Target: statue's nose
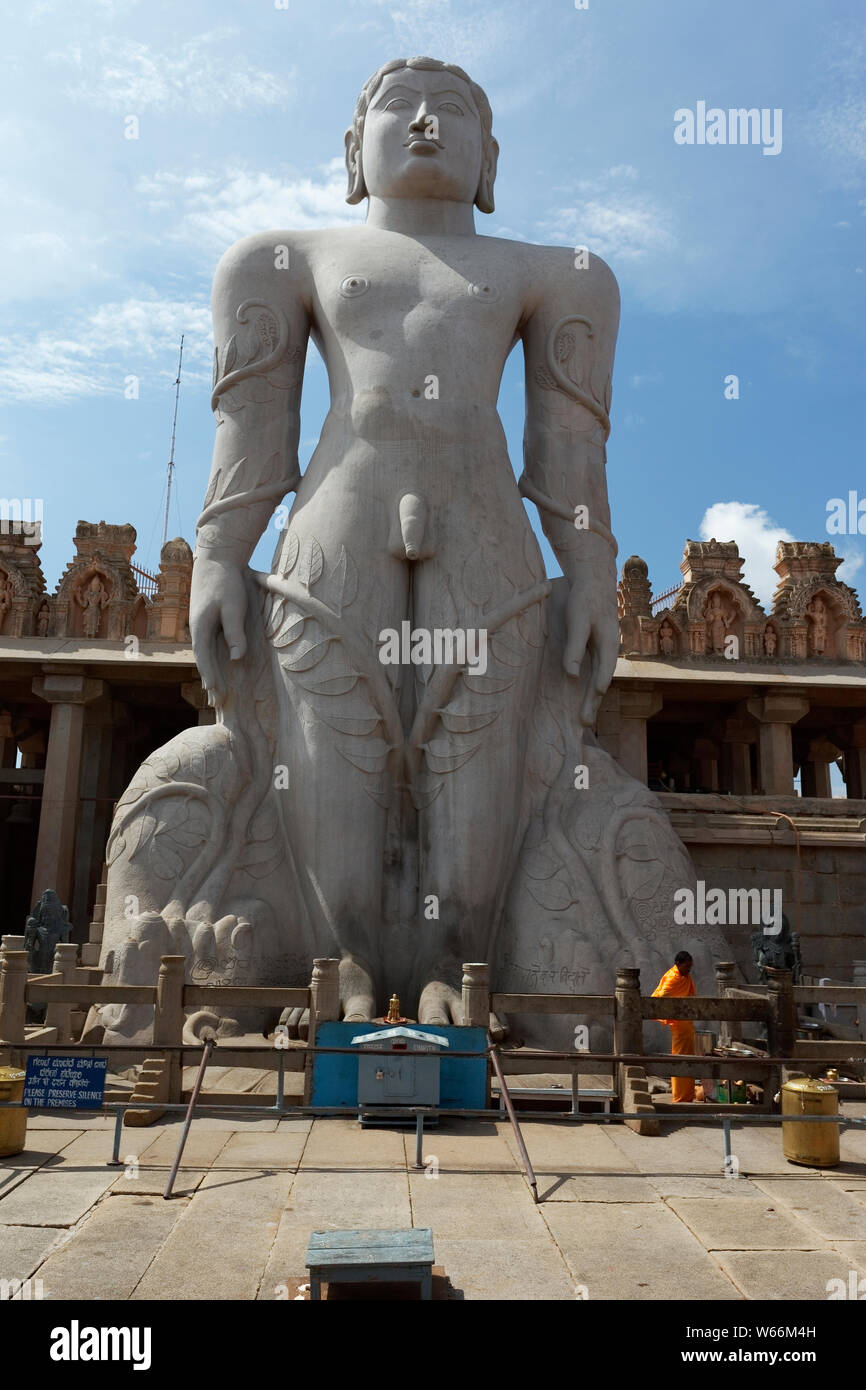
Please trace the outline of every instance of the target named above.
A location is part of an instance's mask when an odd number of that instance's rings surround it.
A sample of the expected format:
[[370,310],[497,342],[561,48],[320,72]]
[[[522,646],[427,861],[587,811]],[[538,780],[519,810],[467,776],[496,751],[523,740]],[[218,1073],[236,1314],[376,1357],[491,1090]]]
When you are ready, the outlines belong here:
[[410,132],[420,131],[422,134],[426,127],[426,123],[429,115],[425,100],[418,109],[414,118],[410,123],[409,128]]

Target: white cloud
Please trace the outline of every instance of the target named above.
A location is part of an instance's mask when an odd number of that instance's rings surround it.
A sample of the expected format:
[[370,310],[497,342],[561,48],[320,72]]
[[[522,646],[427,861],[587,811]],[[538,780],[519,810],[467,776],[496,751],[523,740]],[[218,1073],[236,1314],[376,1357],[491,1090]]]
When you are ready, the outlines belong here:
[[[111,36],[86,47],[76,42],[48,56],[50,62],[73,69],[80,77],[68,90],[68,95],[90,105],[135,114],[148,110],[167,111],[184,107],[197,114],[211,116],[223,111],[273,105],[288,100],[293,72],[281,76],[253,66],[237,51],[238,29],[225,26],[175,44],[171,49],[160,51],[141,41]],[[224,53],[214,51],[222,45]]]
[[[777,524],[759,504],[733,501],[713,503],[706,511],[700,524],[700,539],[735,540],[744,561],[744,580],[753,590],[764,607],[769,611],[778,580],[773,569],[777,541],[796,539],[789,531]],[[840,542],[836,537],[833,542],[835,553],[844,559],[835,576],[841,581],[855,588],[854,579],[866,562],[866,558],[860,550]],[[817,535],[806,535],[803,539],[827,539]]]
[[161,212],[174,206],[178,222],[168,235],[221,250],[244,235],[277,228],[301,230],[356,224],[363,219],[363,211],[345,204],[346,176],[343,161],[337,157],[321,169],[320,176],[282,179],[268,173],[237,168],[224,172],[185,174],[167,171],[139,179],[136,189],[146,197],[152,210]]
[[199,380],[210,380],[212,345],[209,308],[205,301],[154,299],[129,298],[125,301],[100,305],[83,319],[34,334],[18,334],[0,339],[0,376],[3,398],[8,402],[55,406],[79,398],[123,394],[125,376],[137,375],[143,383],[171,381],[176,371],[177,349],[181,333],[185,334],[184,375]]
[[652,256],[671,252],[677,244],[671,213],[660,205],[652,195],[639,189],[637,171],[629,165],[617,165],[593,179],[579,181],[576,187],[581,201],[575,206],[563,208],[552,217],[537,224],[540,235],[572,245],[585,244],[594,252],[605,258],[614,258],[620,262],[641,262]]
[[778,580],[773,569],[777,541],[796,539],[787,529],[778,525],[759,504],[731,501],[714,503],[706,510],[700,524],[700,536],[702,540],[736,541],[744,562],[744,580],[753,590],[764,607],[769,610]]
[[495,5],[461,0],[460,13],[450,0],[398,0],[362,0],[362,8],[369,13],[371,2],[386,16],[391,41],[400,51],[399,56],[425,55],[464,67],[475,80],[471,67],[483,61],[488,70],[497,57],[513,54],[520,32],[514,8],[503,3]]

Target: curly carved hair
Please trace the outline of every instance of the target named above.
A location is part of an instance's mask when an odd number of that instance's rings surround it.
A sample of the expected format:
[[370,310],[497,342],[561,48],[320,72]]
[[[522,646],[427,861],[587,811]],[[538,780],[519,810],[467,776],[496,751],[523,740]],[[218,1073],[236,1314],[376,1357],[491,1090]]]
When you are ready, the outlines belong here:
[[[351,129],[347,134],[347,159],[350,145],[360,152],[367,110],[384,78],[394,72],[404,69],[447,72],[463,80],[469,88],[481,122],[484,154],[499,151],[492,134],[492,110],[485,92],[461,67],[428,57],[419,56],[391,60],[378,69],[364,85],[357,101]],[[358,167],[354,178],[350,164],[349,190],[346,201],[352,204],[360,203],[367,195],[362,173]],[[479,194],[475,202],[481,211],[490,212],[494,210],[492,197],[483,197]]]

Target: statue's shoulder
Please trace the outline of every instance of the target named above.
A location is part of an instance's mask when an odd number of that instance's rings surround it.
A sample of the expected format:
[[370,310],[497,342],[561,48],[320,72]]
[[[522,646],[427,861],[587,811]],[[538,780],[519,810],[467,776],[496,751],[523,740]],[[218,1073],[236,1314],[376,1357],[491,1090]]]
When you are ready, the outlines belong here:
[[310,259],[318,239],[325,235],[320,231],[295,231],[287,229],[273,229],[241,238],[226,250],[218,263],[214,277],[215,288],[230,282],[242,281],[248,283],[262,277],[272,278],[275,270],[290,269],[303,275],[309,268]]
[[552,301],[575,306],[590,299],[599,309],[618,315],[620,299],[618,285],[612,270],[602,258],[582,247],[547,246],[530,243],[522,243],[530,296],[539,304],[546,304]]

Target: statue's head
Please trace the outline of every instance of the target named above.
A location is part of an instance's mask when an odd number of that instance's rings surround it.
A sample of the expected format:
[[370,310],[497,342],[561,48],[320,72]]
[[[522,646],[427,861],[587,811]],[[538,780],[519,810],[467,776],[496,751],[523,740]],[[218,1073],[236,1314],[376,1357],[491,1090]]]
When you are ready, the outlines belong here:
[[355,205],[370,195],[383,198],[431,198],[470,203],[487,213],[494,211],[493,191],[499,147],[492,134],[492,112],[485,93],[461,68],[427,57],[392,60],[381,67],[365,85],[357,102],[352,125],[345,138],[349,182],[347,201]]

